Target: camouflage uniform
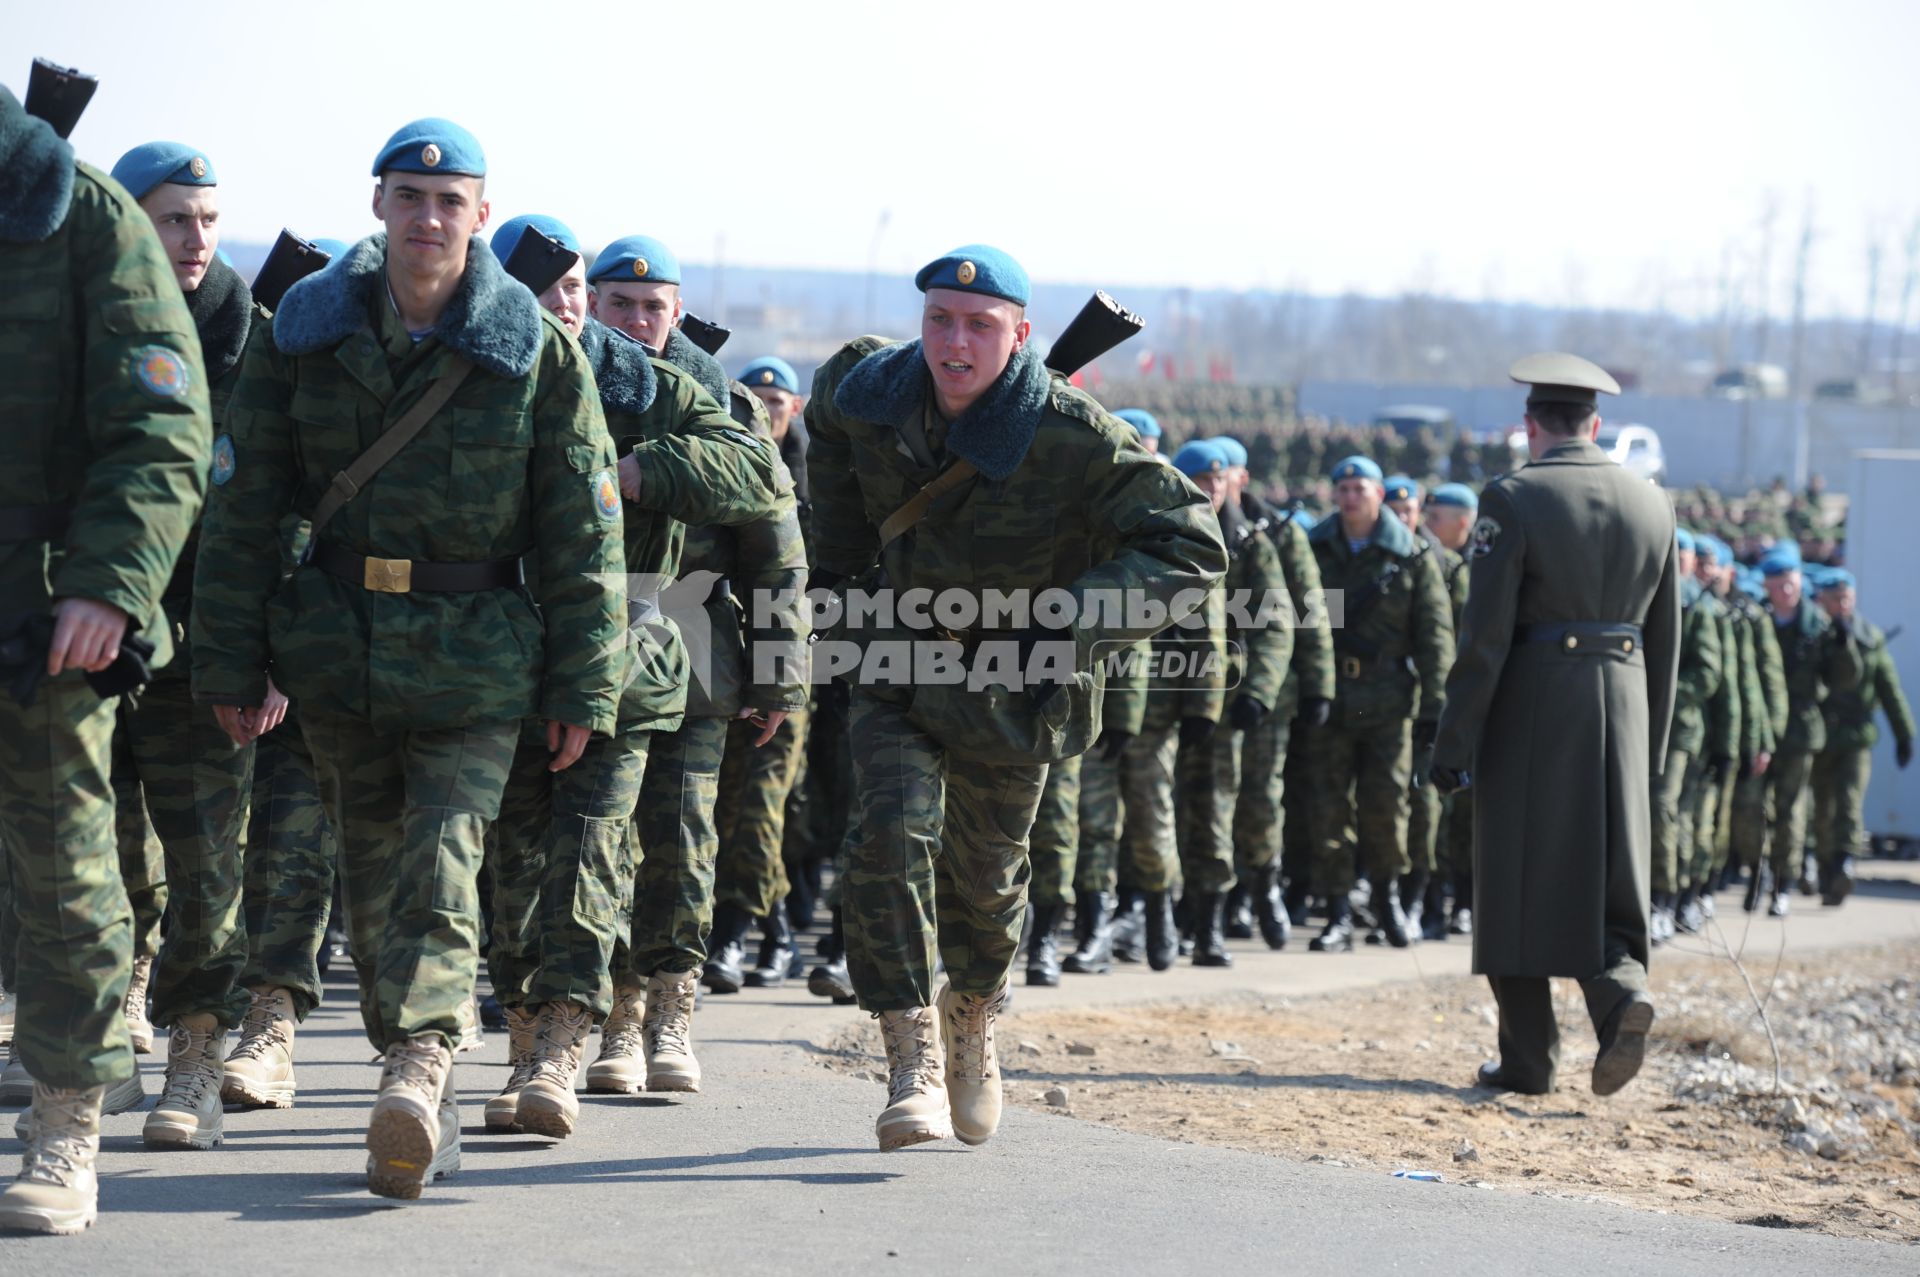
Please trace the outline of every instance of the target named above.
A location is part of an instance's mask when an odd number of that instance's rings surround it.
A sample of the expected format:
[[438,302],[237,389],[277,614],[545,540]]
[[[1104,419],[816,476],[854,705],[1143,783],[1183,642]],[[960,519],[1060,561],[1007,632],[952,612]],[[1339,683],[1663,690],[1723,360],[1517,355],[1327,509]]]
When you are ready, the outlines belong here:
[[285,988],[290,992],[297,1021],[303,1021],[322,1000],[322,982],[317,958],[324,941],[335,888],[337,845],[322,802],[312,755],[293,708],[277,728],[256,740],[243,893],[248,960],[238,983],[245,989]]
[[[387,296],[384,235],[374,235],[288,292],[265,340],[252,344],[231,404],[230,471],[209,505],[202,548],[223,570],[198,574],[193,617],[195,697],[214,703],[259,705],[268,673],[298,703],[324,801],[341,845],[344,898],[356,958],[374,968],[360,990],[367,1033],[378,1049],[427,1033],[454,1040],[475,980],[480,925],[477,886],[485,828],[497,815],[522,720],[537,716],[608,735],[616,728],[625,623],[614,455],[588,366],[570,338],[476,241],[453,299],[432,334],[413,342]],[[275,530],[287,512],[311,513],[330,480],[463,359],[473,370],[448,404],[314,540],[314,560],[282,584]],[[456,590],[405,588],[361,554],[440,564],[490,563],[502,575],[529,553],[539,580],[533,591],[497,586]]]
[[[1440,869],[1439,846],[1446,804],[1438,789],[1424,781],[1431,768],[1431,750],[1425,750],[1413,759],[1412,772],[1415,784],[1409,795],[1409,857],[1415,878],[1423,880]],[[1419,533],[1438,562],[1450,605],[1449,614],[1456,630],[1465,604],[1469,576],[1464,558],[1446,547],[1424,527]]]
[[1751,770],[1756,754],[1776,752],[1787,728],[1789,706],[1781,654],[1773,625],[1761,604],[1743,594],[1728,595],[1737,620],[1743,661],[1750,662],[1755,674],[1742,699],[1743,765],[1729,804],[1729,854],[1736,864],[1755,871],[1766,856],[1768,828],[1773,815],[1767,775]]
[[133,917],[134,953],[135,960],[156,958],[160,950],[168,893],[163,849],[147,815],[146,804],[131,754],[128,734],[121,725],[126,713],[124,702],[117,711],[111,758],[117,844],[121,871]]
[[1910,756],[1916,734],[1915,718],[1900,685],[1884,631],[1857,615],[1851,626],[1863,662],[1863,674],[1856,689],[1831,693],[1824,707],[1827,742],[1813,764],[1814,824],[1818,861],[1823,870],[1831,874],[1843,858],[1858,852],[1864,832],[1862,816],[1874,745],[1878,739],[1875,711],[1884,711],[1898,750]]
[[1656,908],[1668,896],[1684,887],[1682,847],[1691,845],[1694,831],[1690,820],[1703,774],[1709,710],[1724,673],[1720,646],[1717,602],[1691,577],[1680,581],[1682,612],[1680,654],[1673,715],[1664,767],[1651,778],[1653,849],[1651,888]]
[[[1061,378],[1049,378],[1032,346],[1022,347],[994,386],[951,427],[933,409],[922,347],[863,338],[842,349],[817,373],[807,409],[816,547],[822,569],[851,578],[880,567],[863,581],[901,593],[916,589],[1101,590],[1170,608],[1182,591],[1205,590],[1226,566],[1217,528],[1197,490],[1140,448],[1131,430]],[[879,1012],[932,1006],[936,942],[956,995],[991,996],[1004,984],[1015,957],[1029,874],[1028,838],[1049,763],[1082,753],[1099,733],[1100,658],[1115,645],[1150,636],[1168,620],[1081,616],[1069,634],[1074,646],[1073,681],[1041,692],[933,684],[855,687],[850,722],[860,833],[850,849],[845,907],[849,970],[863,1009]],[[934,504],[917,525],[882,547],[878,527],[940,472],[948,455],[970,461],[980,473]],[[948,649],[979,656],[983,642],[1016,637],[983,627],[958,634]]]
[[[159,662],[171,656],[171,636],[160,601],[204,495],[212,434],[200,343],[151,222],[120,185],[72,156],[72,150],[0,88],[0,135],[12,149],[0,159],[19,198],[0,212],[0,414],[11,425],[0,440],[0,566],[7,631],[47,614],[56,598],[93,599],[121,609],[132,632],[154,641]],[[45,1086],[82,1089],[122,1082],[135,1068],[121,1008],[131,971],[133,935],[115,841],[110,748],[116,705],[99,697],[76,669],[40,684],[30,706],[0,694],[0,836],[17,924],[15,1056]]]
[[[1103,742],[1079,758],[1078,805],[1074,820],[1077,840],[1071,875],[1076,893],[1113,893],[1119,884],[1119,849],[1130,791],[1123,788],[1124,749],[1143,732],[1148,696],[1144,659],[1151,645],[1141,644],[1134,649],[1139,678],[1123,679],[1110,672],[1102,703]],[[1039,829],[1036,821],[1034,863],[1036,897],[1043,872],[1038,847]],[[1067,865],[1043,871],[1063,876]],[[1171,800],[1167,804],[1170,822]]]
[[1863,671],[1861,652],[1851,633],[1840,631],[1810,599],[1802,598],[1795,616],[1785,623],[1767,618],[1778,642],[1789,707],[1787,725],[1765,776],[1772,805],[1771,858],[1776,889],[1783,889],[1800,874],[1807,828],[1807,794],[1813,759],[1827,743],[1822,704],[1832,692],[1851,692],[1859,686]]
[[1396,879],[1409,869],[1406,840],[1415,720],[1429,727],[1438,721],[1454,649],[1451,609],[1439,561],[1396,515],[1382,513],[1368,542],[1357,554],[1350,549],[1337,514],[1320,523],[1309,536],[1320,567],[1323,589],[1343,591],[1343,626],[1334,632],[1339,682],[1332,717],[1325,731],[1317,734],[1311,764],[1316,894],[1343,898],[1355,881],[1354,829],[1365,874],[1375,883]]
[[1721,812],[1730,795],[1742,753],[1743,734],[1742,707],[1750,686],[1758,687],[1750,653],[1743,653],[1737,621],[1719,597],[1715,596],[1715,623],[1720,652],[1721,673],[1720,682],[1706,708],[1705,764],[1688,800],[1684,800],[1685,817],[1692,830],[1692,842],[1681,844],[1681,875],[1684,882],[1703,895],[1713,890]]

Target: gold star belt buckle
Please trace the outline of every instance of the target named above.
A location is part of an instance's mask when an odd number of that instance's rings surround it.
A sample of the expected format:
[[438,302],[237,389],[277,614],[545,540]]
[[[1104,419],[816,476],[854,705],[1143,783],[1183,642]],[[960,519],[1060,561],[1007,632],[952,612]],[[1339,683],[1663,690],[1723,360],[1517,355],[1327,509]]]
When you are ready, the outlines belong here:
[[1350,679],[1357,679],[1361,676],[1362,663],[1359,657],[1351,655],[1340,657],[1340,671],[1343,676]]
[[369,591],[393,593],[406,593],[411,591],[411,561],[402,559],[388,559],[369,557],[365,560],[363,574],[363,587]]

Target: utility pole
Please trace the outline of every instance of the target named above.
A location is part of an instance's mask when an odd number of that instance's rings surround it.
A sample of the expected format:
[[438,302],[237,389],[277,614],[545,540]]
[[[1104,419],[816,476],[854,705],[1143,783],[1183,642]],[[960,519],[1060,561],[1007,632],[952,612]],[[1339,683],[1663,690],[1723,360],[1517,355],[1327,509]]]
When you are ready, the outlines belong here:
[[1803,383],[1806,291],[1811,248],[1814,236],[1814,208],[1812,192],[1810,188],[1806,193],[1802,229],[1797,250],[1794,276],[1792,323],[1790,341],[1790,391],[1797,397],[1806,397],[1806,388]]
[[1871,354],[1874,322],[1876,317],[1883,247],[1882,233],[1880,227],[1870,225],[1868,229],[1867,258],[1867,292],[1858,363],[1858,374],[1863,383],[1871,377]]
[[1916,283],[1916,275],[1920,273],[1920,217],[1916,217],[1905,244],[1905,270],[1897,322],[1892,338],[1891,369],[1892,391],[1897,401],[1902,392],[1904,369],[1904,342],[1910,318],[1911,305]]

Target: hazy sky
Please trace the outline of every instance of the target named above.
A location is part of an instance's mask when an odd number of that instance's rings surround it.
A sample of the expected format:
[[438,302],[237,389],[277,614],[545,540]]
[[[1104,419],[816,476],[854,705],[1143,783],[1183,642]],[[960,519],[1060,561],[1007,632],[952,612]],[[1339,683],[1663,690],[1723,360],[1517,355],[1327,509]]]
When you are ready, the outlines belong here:
[[1817,212],[1810,307],[1816,314],[1862,309],[1870,227],[1888,243],[1881,314],[1890,314],[1920,202],[1913,129],[1920,120],[1920,2],[1408,3],[856,3],[394,3],[150,5],[9,0],[0,33],[0,75],[19,92],[35,53],[100,74],[104,84],[73,141],[104,168],[128,147],[158,137],[189,142],[216,162],[229,236],[266,240],[280,227],[350,239],[371,230],[369,165],[381,141],[407,118],[444,114],[472,128],[487,149],[494,220],[533,210],[561,215],[593,247],[636,230],[660,236],[686,260],[832,268],[907,271],[961,241],[996,242],[1045,280],[1395,293],[1409,288],[1545,303],[1715,308],[1723,257],[1753,280],[1765,201],[1778,200],[1771,301],[1783,313],[1807,193]]

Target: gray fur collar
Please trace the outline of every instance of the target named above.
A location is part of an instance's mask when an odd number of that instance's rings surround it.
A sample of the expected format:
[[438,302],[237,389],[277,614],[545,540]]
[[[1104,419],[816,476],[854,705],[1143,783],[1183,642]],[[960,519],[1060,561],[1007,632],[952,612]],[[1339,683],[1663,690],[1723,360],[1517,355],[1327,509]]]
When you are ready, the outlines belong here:
[[[1051,378],[1031,342],[1015,355],[1001,376],[976,403],[948,426],[946,450],[970,463],[990,480],[1000,481],[1012,474],[1027,454],[1049,400]],[[883,347],[860,361],[842,380],[835,394],[835,407],[850,416],[898,428],[922,411],[931,378],[924,361],[920,340]]]
[[[529,290],[505,273],[491,249],[477,239],[470,243],[466,271],[434,333],[444,344],[476,365],[502,377],[519,378],[531,372],[545,337],[539,305]],[[339,260],[290,287],[274,317],[273,334],[276,345],[287,355],[303,355],[334,347],[368,326],[371,305],[384,304],[386,236],[378,232],[355,245]]]
[[639,414],[650,408],[657,391],[657,379],[647,346],[589,317],[579,337],[579,343],[592,370],[604,408]]
[[35,243],[48,239],[65,221],[71,199],[76,170],[73,149],[47,123],[27,114],[10,90],[0,84],[0,242]]
[[731,380],[718,360],[696,345],[676,327],[670,331],[660,358],[689,374],[724,408],[729,402]]
[[216,382],[240,361],[249,334],[254,312],[250,290],[240,275],[222,258],[215,254],[197,288],[185,298],[200,339],[209,382]]

